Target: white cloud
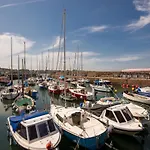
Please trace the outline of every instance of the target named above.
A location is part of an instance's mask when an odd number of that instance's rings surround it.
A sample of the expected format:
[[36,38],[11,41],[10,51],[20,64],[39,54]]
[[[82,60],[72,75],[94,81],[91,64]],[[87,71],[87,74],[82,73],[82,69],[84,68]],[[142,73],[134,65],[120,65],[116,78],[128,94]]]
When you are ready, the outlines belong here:
[[124,62],[137,60],[142,59],[141,57],[137,56],[124,56],[126,57],[122,57],[111,60],[113,61]]
[[79,40],[72,40],[72,44],[77,44],[82,42]]
[[13,3],[2,5],[0,5],[0,9],[10,7],[21,5],[29,4],[38,2],[47,1],[45,0],[31,0],[29,1],[17,3]]
[[47,49],[59,48],[59,46],[62,47],[64,42],[63,38],[60,38],[60,36],[56,36],[53,41]]
[[134,31],[142,28],[149,24],[150,24],[150,0],[134,0],[133,3],[135,5],[135,9],[138,11],[141,11],[146,13],[146,15],[144,16],[140,16],[140,18],[138,20],[134,21],[133,21],[125,27],[127,28],[125,29],[129,30],[133,30]]
[[22,36],[14,34],[8,33],[2,33],[4,34],[0,34],[0,50],[1,54],[0,56],[1,66],[4,67],[8,67],[9,65],[10,60],[11,48],[11,37],[12,37],[13,53],[14,54],[16,54],[22,52],[24,49],[24,42],[26,42],[26,50],[30,49],[35,43],[35,41],[30,40]]
[[105,25],[101,25],[103,26],[91,26],[85,27],[78,29],[81,31],[87,31],[89,33],[102,32],[109,27]]

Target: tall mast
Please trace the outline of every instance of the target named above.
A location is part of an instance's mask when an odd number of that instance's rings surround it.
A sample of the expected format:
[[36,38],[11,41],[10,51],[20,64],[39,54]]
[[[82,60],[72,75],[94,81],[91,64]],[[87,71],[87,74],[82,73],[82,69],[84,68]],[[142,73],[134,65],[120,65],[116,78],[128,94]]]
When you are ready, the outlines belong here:
[[26,43],[24,41],[24,69],[26,69]]
[[50,50],[48,50],[48,66],[47,67],[49,71],[50,69]]
[[11,84],[13,84],[13,63],[12,50],[12,36],[11,38]]
[[24,60],[22,58],[22,94],[24,98]]
[[43,64],[44,66],[43,61],[43,51],[42,53],[42,73],[43,71],[44,67]]
[[80,74],[82,77],[83,69],[83,56],[81,51],[81,74]]
[[31,78],[32,76],[32,55],[31,57]]
[[36,78],[39,72],[38,71],[39,70],[38,67],[39,69],[38,64],[38,55],[36,55],[36,61],[37,65],[36,63],[37,70],[37,73]]
[[18,84],[19,86],[20,74],[20,59],[18,54]]
[[53,51],[52,64],[52,70],[54,70],[54,44],[53,46]]
[[78,47],[77,50],[78,48],[77,55],[77,57],[76,55],[77,59],[77,79],[79,79],[79,45]]
[[26,42],[24,42],[24,62],[23,67],[24,71],[23,71],[25,75],[24,79],[25,78],[26,81]]
[[66,40],[65,42],[66,38],[65,40],[66,26],[66,9],[64,9],[63,23],[64,35],[64,93],[66,97],[66,42],[65,44]]

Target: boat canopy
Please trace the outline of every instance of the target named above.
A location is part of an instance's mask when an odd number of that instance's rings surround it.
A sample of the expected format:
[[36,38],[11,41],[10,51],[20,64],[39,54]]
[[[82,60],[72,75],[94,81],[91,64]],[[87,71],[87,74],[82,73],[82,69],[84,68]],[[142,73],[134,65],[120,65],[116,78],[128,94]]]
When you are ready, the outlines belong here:
[[14,116],[10,117],[10,123],[12,127],[14,132],[17,130],[18,125],[21,121],[30,119],[38,117],[43,115],[50,114],[48,112],[44,111],[45,112],[41,112],[35,111],[37,112],[34,112],[30,114],[26,115]]

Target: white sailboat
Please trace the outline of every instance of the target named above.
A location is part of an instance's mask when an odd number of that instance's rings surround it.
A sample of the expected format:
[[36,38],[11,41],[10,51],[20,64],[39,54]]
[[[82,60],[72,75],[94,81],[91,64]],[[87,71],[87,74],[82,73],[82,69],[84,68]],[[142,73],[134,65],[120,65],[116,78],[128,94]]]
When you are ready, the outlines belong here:
[[[64,135],[72,141],[86,148],[91,149],[95,149],[101,146],[103,146],[107,137],[107,131],[103,124],[96,119],[90,116],[91,115],[87,113],[83,110],[79,108],[67,107],[60,106],[52,104],[51,105],[51,113],[53,117],[54,121],[63,131]],[[65,20],[66,12],[64,9],[64,17],[63,15],[64,25],[64,72],[66,71],[65,55]],[[66,87],[65,85],[64,96],[66,97]],[[66,80],[65,74],[64,77],[64,84]],[[66,98],[65,99],[65,104],[66,102]]]
[[11,87],[8,88],[2,92],[2,98],[5,99],[9,100],[13,100],[19,95],[18,90],[13,87],[13,62],[12,58],[13,60],[12,55],[12,36],[11,38]]

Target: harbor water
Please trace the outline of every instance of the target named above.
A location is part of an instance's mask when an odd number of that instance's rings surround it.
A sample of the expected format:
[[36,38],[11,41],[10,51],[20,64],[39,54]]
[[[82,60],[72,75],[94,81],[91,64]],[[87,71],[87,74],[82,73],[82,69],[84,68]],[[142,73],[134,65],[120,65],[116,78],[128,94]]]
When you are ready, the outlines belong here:
[[[150,150],[150,136],[149,134],[143,138],[142,136],[137,137],[129,136],[125,135],[113,134],[110,138],[106,143],[106,145],[101,149],[106,150]],[[14,101],[2,101],[1,99],[0,104],[0,140],[1,144],[0,146],[0,150],[20,150],[20,148],[16,145],[10,146],[8,141],[7,138],[7,130],[6,125],[7,117],[12,115],[12,110],[11,103]],[[60,100],[58,97],[54,97],[51,95],[49,95],[47,90],[43,90],[39,89],[37,86],[34,88],[38,90],[38,98],[36,101],[36,106],[38,110],[42,110],[44,109],[49,111],[51,102],[52,101],[61,105],[64,105],[64,101]],[[59,147],[60,150],[67,150],[82,149],[84,150],[84,148],[79,147],[63,136],[60,144]],[[78,106],[80,103],[80,101],[76,103],[67,103],[67,106]],[[101,93],[98,95],[99,97],[104,96],[111,96],[110,94],[106,93]],[[117,95],[120,96],[122,96],[121,91],[122,90],[117,87],[118,91]],[[150,126],[150,124],[148,121],[147,124],[148,125]],[[150,127],[148,129],[150,134]]]

